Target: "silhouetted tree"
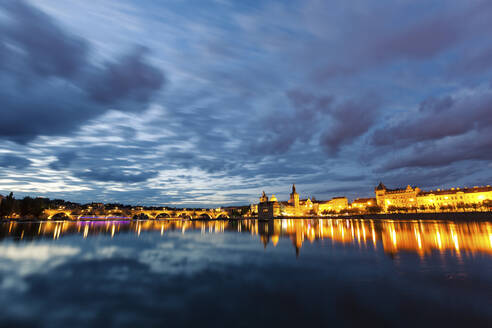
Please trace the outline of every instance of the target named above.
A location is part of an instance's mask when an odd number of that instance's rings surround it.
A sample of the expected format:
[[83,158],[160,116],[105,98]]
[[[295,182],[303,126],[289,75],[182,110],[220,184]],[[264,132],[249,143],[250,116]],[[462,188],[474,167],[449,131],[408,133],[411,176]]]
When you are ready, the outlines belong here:
[[11,192],[8,196],[4,198],[0,204],[0,217],[3,218],[9,218],[14,212],[17,206],[15,198],[13,197],[13,193]]
[[19,208],[20,216],[23,218],[41,218],[46,207],[46,205],[43,199],[41,198],[32,198],[27,196],[22,199],[19,203]]
[[486,211],[491,211],[492,209],[492,200],[488,199],[483,201],[483,207],[484,207]]
[[458,209],[464,212],[466,207],[466,205],[462,202],[461,202],[457,204],[456,207]]
[[367,212],[373,214],[379,213],[383,210],[382,209],[380,206],[374,205],[375,206],[371,206],[367,207]]
[[387,207],[387,211],[390,212],[395,212],[399,209],[395,206],[393,205],[391,205]]

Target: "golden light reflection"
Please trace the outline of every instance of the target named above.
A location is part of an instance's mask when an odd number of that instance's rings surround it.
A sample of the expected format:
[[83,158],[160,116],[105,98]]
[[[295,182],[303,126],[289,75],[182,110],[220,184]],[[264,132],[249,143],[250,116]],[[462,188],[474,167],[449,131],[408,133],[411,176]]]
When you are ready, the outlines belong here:
[[328,239],[335,245],[351,244],[355,247],[365,249],[370,246],[376,248],[379,241],[384,251],[392,254],[400,252],[413,252],[422,257],[430,254],[434,251],[447,252],[458,257],[483,253],[492,254],[492,222],[455,222],[433,221],[356,220],[324,219],[283,219],[263,222],[256,220],[225,220],[203,221],[178,220],[118,221],[107,222],[83,221],[56,221],[23,223],[15,222],[0,224],[0,240],[8,238],[16,240],[30,240],[42,238],[58,239],[66,235],[81,235],[83,239],[96,235],[108,235],[111,239],[122,233],[134,232],[139,236],[143,233],[155,231],[162,236],[173,231],[183,234],[196,231],[202,234],[222,234],[227,232],[246,233],[256,236],[265,247],[270,244],[277,246],[283,239],[290,240],[298,253],[307,239],[311,243]]

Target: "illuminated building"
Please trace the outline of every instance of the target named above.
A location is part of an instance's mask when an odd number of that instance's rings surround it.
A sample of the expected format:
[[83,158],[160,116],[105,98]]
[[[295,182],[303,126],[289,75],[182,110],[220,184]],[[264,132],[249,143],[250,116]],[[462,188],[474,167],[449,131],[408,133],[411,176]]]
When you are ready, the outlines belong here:
[[295,184],[293,184],[292,191],[291,195],[290,193],[290,198],[288,202],[292,207],[293,205],[295,209],[299,208],[299,195],[296,191]]
[[[289,216],[296,217],[318,215],[324,211],[340,212],[348,207],[348,201],[346,197],[337,197],[327,201],[314,201],[309,198],[305,199],[299,199],[299,195],[296,191],[295,185],[293,185],[289,200],[287,201],[278,201],[274,195],[269,200],[264,191],[260,199],[260,201],[257,207],[259,219],[265,219],[280,216]],[[251,209],[255,208],[252,204]]]
[[492,201],[492,187],[489,185],[484,187],[462,188],[453,188],[445,190],[438,189],[435,191],[424,191],[417,187],[408,186],[404,189],[388,189],[384,184],[380,183],[375,189],[377,205],[381,207],[385,213],[401,209],[405,209],[425,211],[435,211],[477,209],[481,207],[486,201]]
[[351,204],[352,209],[357,208],[355,209],[359,209],[362,211],[364,211],[371,207],[373,207],[377,205],[377,201],[376,198],[356,198]]
[[262,195],[260,198],[260,202],[258,205],[258,217],[260,220],[264,220],[273,219],[274,217],[278,217],[280,214],[280,206],[277,199],[273,194],[269,200],[264,191]]
[[348,199],[345,197],[335,197],[328,201],[323,201],[318,203],[318,209],[319,213],[323,214],[324,213],[338,213],[348,208]]
[[398,208],[404,208],[402,207],[411,208],[417,206],[417,195],[422,191],[417,187],[412,188],[409,184],[405,189],[388,189],[382,182],[376,187],[375,192],[378,206],[386,210],[393,207]]

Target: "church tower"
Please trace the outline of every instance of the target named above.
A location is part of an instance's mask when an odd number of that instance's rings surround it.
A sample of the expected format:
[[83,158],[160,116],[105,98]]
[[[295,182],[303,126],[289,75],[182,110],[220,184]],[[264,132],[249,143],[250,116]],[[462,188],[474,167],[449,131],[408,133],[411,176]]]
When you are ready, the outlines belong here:
[[262,196],[260,198],[260,203],[264,203],[269,201],[269,200],[264,191],[263,190]]
[[292,189],[292,193],[290,194],[290,198],[288,202],[289,202],[290,205],[295,207],[296,211],[299,207],[299,195],[296,191],[295,184],[293,184]]

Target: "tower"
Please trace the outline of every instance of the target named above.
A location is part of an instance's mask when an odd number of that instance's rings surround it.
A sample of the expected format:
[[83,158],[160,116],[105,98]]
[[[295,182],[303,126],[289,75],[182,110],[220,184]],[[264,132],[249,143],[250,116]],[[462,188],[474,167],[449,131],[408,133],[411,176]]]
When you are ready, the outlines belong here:
[[384,203],[386,191],[387,189],[385,185],[381,182],[380,182],[378,186],[375,188],[375,192],[377,203],[377,205],[383,208],[385,208],[385,203]]
[[271,196],[269,200],[264,191],[262,195],[260,198],[260,202],[258,205],[258,219],[261,220],[269,220],[279,216],[280,214],[280,206],[277,199],[274,194]]
[[292,188],[292,192],[290,195],[289,204],[295,207],[296,211],[299,207],[299,195],[296,191],[295,184],[293,184]]
[[268,197],[267,197],[265,192],[263,190],[262,196],[260,198],[260,203],[268,202]]

